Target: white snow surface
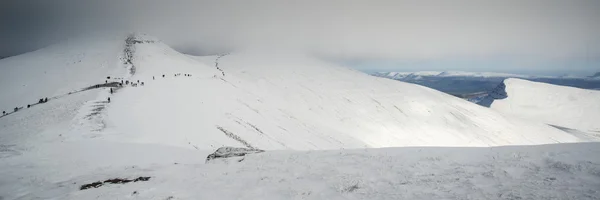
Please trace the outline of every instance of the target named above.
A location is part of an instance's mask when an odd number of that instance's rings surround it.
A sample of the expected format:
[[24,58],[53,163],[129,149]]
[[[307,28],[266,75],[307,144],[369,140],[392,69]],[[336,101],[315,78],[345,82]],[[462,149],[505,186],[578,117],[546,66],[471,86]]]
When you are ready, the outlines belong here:
[[[203,163],[208,152],[156,145],[89,142],[65,143],[47,150],[4,159],[0,164],[1,169],[0,194],[6,199],[218,199],[600,199],[600,156],[600,145],[596,143],[559,144],[536,146],[523,146],[476,148],[411,147],[376,149],[313,151],[274,151],[231,158],[219,162]],[[150,181],[121,184],[106,184],[98,188],[79,190],[80,185],[115,178],[134,178],[149,175]]]
[[97,37],[73,39],[29,53],[0,60],[0,85],[3,94],[0,95],[0,109],[8,112],[17,106],[21,107],[31,103],[35,103],[41,98],[59,96],[94,84],[103,83],[107,76],[123,75],[126,70],[120,67],[122,62],[119,58],[123,50],[122,37],[113,37],[109,38],[97,36]]
[[600,95],[600,91],[582,89],[571,87],[561,86],[518,79],[505,79],[507,98],[496,100],[492,103],[491,108],[503,113],[529,119],[541,121],[545,123],[563,127],[596,133],[600,135]]
[[[157,143],[199,149],[213,149],[223,146],[250,146],[262,149],[293,149],[297,150],[407,146],[484,146],[538,144],[582,141],[572,135],[540,123],[530,123],[520,119],[508,118],[493,111],[428,88],[390,80],[376,78],[356,71],[332,65],[302,56],[290,57],[247,54],[232,54],[220,58],[218,66],[223,73],[214,66],[216,57],[195,58],[183,55],[162,44],[138,44],[136,48],[136,57],[134,61],[138,71],[131,79],[146,82],[144,87],[124,88],[114,95],[113,102],[106,109],[104,121],[106,125],[102,138],[141,143]],[[175,73],[191,73],[192,77],[174,76]],[[221,129],[233,134],[225,134]]]
[[[125,37],[116,37],[69,42],[0,61],[1,91],[0,106],[8,111],[17,106],[24,106],[46,96],[52,98],[49,102],[26,108],[0,118],[0,199],[250,199],[263,198],[282,199],[297,198],[320,199],[395,199],[399,198],[420,199],[458,198],[469,199],[553,198],[598,199],[599,174],[598,143],[586,143],[523,147],[468,148],[412,147],[382,149],[340,150],[350,148],[418,146],[460,146],[478,147],[583,142],[589,141],[536,121],[500,113],[425,87],[379,78],[303,56],[270,56],[240,53],[218,57],[218,67],[214,65],[218,56],[196,57],[184,55],[159,42],[134,44],[134,75],[124,63]],[[263,149],[267,152],[215,163],[203,164],[207,154],[222,146],[245,147]],[[108,75],[111,81],[127,80],[144,82],[144,86],[127,86],[110,95],[108,87],[67,94],[73,91],[104,82]],[[79,191],[82,184],[114,178],[134,178],[138,176],[152,176],[151,181],[114,185]],[[327,151],[293,151],[289,150],[331,150]]]

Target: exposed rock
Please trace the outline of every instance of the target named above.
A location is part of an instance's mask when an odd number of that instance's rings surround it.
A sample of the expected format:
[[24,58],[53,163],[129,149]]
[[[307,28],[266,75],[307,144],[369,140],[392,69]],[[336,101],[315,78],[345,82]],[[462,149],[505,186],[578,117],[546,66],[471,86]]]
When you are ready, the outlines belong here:
[[264,150],[247,148],[229,147],[222,147],[218,149],[213,153],[207,156],[206,161],[207,162],[214,159],[220,158],[224,158],[235,157],[244,156],[247,154],[259,153],[264,152]]
[[92,188],[96,188],[100,187],[104,184],[106,183],[109,184],[123,184],[131,182],[146,181],[147,181],[152,177],[137,177],[139,178],[131,179],[118,178],[110,179],[106,180],[102,182],[99,181],[87,184],[81,185],[80,190],[84,190]]

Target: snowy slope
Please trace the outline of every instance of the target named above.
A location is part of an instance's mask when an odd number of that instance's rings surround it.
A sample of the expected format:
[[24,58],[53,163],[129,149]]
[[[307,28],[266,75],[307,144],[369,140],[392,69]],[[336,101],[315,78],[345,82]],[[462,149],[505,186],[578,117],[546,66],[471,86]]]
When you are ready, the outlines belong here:
[[[220,146],[248,147],[269,150],[300,150],[408,146],[486,146],[561,143],[588,141],[570,133],[535,121],[502,114],[425,87],[374,77],[307,57],[295,55],[268,55],[243,52],[223,56],[195,57],[180,54],[154,38],[138,35],[130,46],[124,37],[83,39],[0,61],[2,72],[2,81],[0,99],[3,107],[23,106],[47,95],[51,101],[0,117],[0,199],[168,199],[239,198],[256,198],[269,194],[276,199],[301,198],[308,194],[312,198],[388,198],[403,197],[418,199],[464,197],[466,193],[436,192],[440,182],[463,191],[475,191],[480,198],[498,195],[531,195],[548,192],[551,187],[539,186],[542,181],[553,181],[576,194],[568,197],[590,198],[590,189],[598,185],[597,179],[588,179],[597,172],[596,160],[584,155],[596,155],[597,143],[551,147],[512,147],[507,150],[479,149],[420,148],[313,152],[276,151],[251,156],[241,163],[204,165],[206,155]],[[77,190],[81,184],[118,177],[152,176],[151,181],[109,186],[83,191]],[[141,81],[139,86],[114,87],[114,94],[106,87],[81,89],[110,81]],[[532,190],[523,191],[514,185],[523,181],[520,177],[523,173],[532,174],[527,184]],[[403,185],[409,186],[403,196],[392,192]],[[455,173],[474,178],[459,182]],[[394,174],[385,174],[396,167],[407,170]],[[477,188],[471,186],[483,182],[494,186]],[[562,193],[550,192],[547,197],[562,197]],[[338,166],[348,166],[347,170],[336,174]],[[359,188],[352,189],[353,180],[360,181]],[[558,155],[541,155],[549,149]],[[473,155],[477,159],[469,160],[460,155]],[[578,155],[582,157],[562,157],[562,155]]]
[[[88,114],[86,105],[95,101],[104,88],[85,90],[85,88],[93,85],[105,83],[106,77],[127,74],[127,69],[122,63],[124,36],[110,37],[98,36],[73,39],[29,53],[0,60],[0,101],[0,108],[10,114],[0,117],[0,144],[2,148],[0,156],[16,154],[44,142],[51,140],[61,140],[61,136],[69,132],[79,126],[74,118],[84,112],[84,116]],[[35,105],[40,98],[49,98],[47,103]],[[12,113],[15,107],[21,108],[18,112]],[[26,108],[28,104],[34,105],[30,108]]]
[[[325,149],[402,146],[488,146],[582,141],[564,132],[544,125],[508,118],[499,114],[437,91],[414,85],[381,79],[305,57],[280,55],[270,56],[240,53],[228,55],[219,59],[218,70],[215,66],[216,57],[193,58],[182,55],[162,44],[138,44],[134,64],[138,67],[136,74],[130,79],[144,81],[146,86],[124,88],[114,95],[113,102],[107,107],[103,120],[106,125],[99,137],[110,140],[121,141],[125,138],[129,141],[140,143],[157,143],[197,149],[214,149],[221,146],[242,146],[264,149]],[[173,76],[177,73],[191,73],[193,77]]]
[[[482,148],[464,148],[416,147],[352,150],[314,151],[301,152],[275,151],[232,158],[226,161],[204,163],[204,158],[209,153],[156,145],[135,145],[92,143],[73,144],[66,143],[46,151],[7,159],[0,163],[0,194],[6,199],[153,199],[159,200],[196,199],[582,199],[598,199],[600,184],[600,143],[563,144]],[[106,184],[96,188],[80,190],[81,185],[114,178],[134,178],[142,176],[151,178],[147,181],[122,184]],[[64,154],[72,155],[67,158]]]
[[0,86],[2,90],[0,97],[0,110],[12,111],[14,107],[21,107],[31,103],[35,103],[41,98],[59,96],[94,84],[103,83],[107,76],[124,74],[124,69],[120,67],[122,61],[118,58],[122,55],[123,47],[123,37],[92,37],[90,38],[78,38],[65,41],[59,44],[55,45],[29,53],[0,60]]
[[[241,53],[221,57],[215,67],[216,57],[197,58],[184,55],[151,38],[137,38],[153,42],[135,44],[133,59],[135,73],[130,77],[129,71],[121,65],[116,65],[108,71],[123,71],[119,77],[125,77],[132,81],[146,83],[143,87],[124,87],[111,96],[105,88],[96,99],[86,102],[70,125],[72,131],[60,134],[66,140],[92,139],[126,142],[160,144],[199,149],[213,149],[223,146],[235,146],[265,149],[326,149],[407,146],[485,146],[539,144],[584,141],[563,131],[541,124],[504,116],[493,111],[428,88],[390,80],[377,78],[307,57],[294,55],[272,55]],[[103,80],[105,75],[91,70],[85,80]],[[65,82],[65,87],[76,87],[70,86],[90,83]],[[123,50],[116,50],[114,54],[116,60]],[[109,105],[105,101],[109,95],[113,99]]]
[[508,79],[504,81],[506,97],[502,99],[496,99],[491,104],[491,108],[500,112],[525,118],[539,120],[545,123],[563,127],[585,131],[600,132],[600,126],[598,122],[600,118],[600,91],[582,89],[548,84],[517,79]]

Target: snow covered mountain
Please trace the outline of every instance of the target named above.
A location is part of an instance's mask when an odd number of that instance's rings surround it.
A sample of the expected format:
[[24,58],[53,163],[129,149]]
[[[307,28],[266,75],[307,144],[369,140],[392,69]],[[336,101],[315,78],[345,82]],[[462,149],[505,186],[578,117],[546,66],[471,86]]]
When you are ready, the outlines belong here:
[[516,78],[558,85],[574,87],[585,89],[596,89],[600,88],[600,79],[588,77],[581,77],[569,75],[557,76],[532,76],[500,73],[480,72],[446,72],[425,71],[421,72],[384,72],[373,74],[375,76],[382,77],[405,82],[417,84],[438,90],[449,94],[476,102],[486,95],[485,93],[492,90],[505,79],[510,78]]
[[[133,58],[134,74],[115,58],[124,51],[106,48],[107,53],[113,50],[113,62],[102,65],[95,64],[102,57],[92,54],[81,62],[93,60],[91,65],[82,64],[77,69],[83,72],[72,73],[70,68],[56,69],[52,71],[68,72],[78,79],[73,80],[56,75],[51,79],[44,80],[36,77],[44,74],[40,72],[16,72],[1,79],[34,80],[43,80],[46,84],[38,82],[36,94],[47,96],[61,94],[71,89],[83,88],[98,82],[102,83],[108,77],[145,82],[145,87],[124,87],[111,96],[107,91],[96,91],[98,98],[88,100],[79,112],[85,116],[75,117],[77,123],[89,126],[87,130],[77,125],[71,126],[77,133],[62,133],[63,137],[91,137],[109,140],[143,143],[157,143],[189,148],[212,149],[222,146],[254,147],[264,149],[325,149],[404,146],[485,146],[578,142],[578,138],[542,124],[525,123],[431,89],[385,79],[381,79],[305,57],[271,56],[244,54],[234,54],[220,57],[215,68],[216,57],[195,58],[178,53],[162,43],[136,43]],[[22,106],[26,103],[16,104],[14,92],[22,93],[23,89],[14,84],[3,84],[5,93],[2,101],[4,107]],[[70,63],[79,62],[79,58],[67,53],[63,53],[53,61],[48,61],[53,68],[60,68],[59,62]],[[37,107],[31,110],[24,110],[16,116],[7,116],[1,121],[9,123],[18,116],[27,114],[36,115]],[[100,107],[102,111],[88,119],[86,112]],[[111,104],[103,103],[109,95],[113,98]],[[27,59],[35,59],[26,55],[12,60]],[[192,74],[192,77],[173,75],[178,73]],[[38,66],[31,64],[31,68],[44,69],[44,65]],[[37,96],[27,97],[35,101]],[[8,106],[4,102],[15,103]],[[27,134],[18,134],[17,138]],[[79,74],[85,74],[83,79]]]
[[551,125],[592,132],[600,133],[600,126],[597,121],[600,119],[600,91],[582,89],[555,85],[511,78],[507,79],[484,100],[480,104],[491,107],[493,109],[503,113],[530,119],[536,119]]
[[[382,165],[356,169],[364,170],[389,168],[398,165],[398,157],[404,150],[391,150],[395,156],[383,156],[388,150],[317,152],[312,157],[310,152],[274,151],[230,162],[239,164],[203,164],[207,154],[222,146],[269,150],[326,150],[374,147],[435,146],[484,147],[506,145],[523,145],[586,142],[593,140],[532,120],[501,113],[422,86],[374,77],[306,56],[292,55],[270,55],[240,52],[225,55],[198,57],[181,54],[154,38],[143,35],[132,36],[81,38],[23,55],[0,60],[0,108],[9,112],[0,118],[0,197],[11,199],[85,199],[94,198],[113,199],[126,194],[133,198],[188,199],[218,196],[186,193],[182,191],[214,192],[219,185],[227,198],[255,198],[263,187],[249,183],[258,179],[283,183],[294,178],[323,175],[312,173],[308,166],[292,177],[281,177],[281,168],[301,162],[306,166],[335,165],[340,162],[387,163]],[[145,182],[113,187],[109,186],[88,190],[78,190],[82,184],[118,177],[149,175],[153,184]],[[313,198],[342,198],[345,193],[355,191],[345,181],[342,189],[323,189],[321,194],[316,188],[293,189],[299,194],[278,196],[283,198],[314,194]],[[444,148],[415,159],[413,168],[439,163],[445,155]],[[462,160],[459,165],[476,165],[478,170],[501,160],[486,159],[497,155],[490,151],[483,155],[485,162]],[[522,150],[515,148],[499,158],[510,163],[512,153],[536,154],[536,148]],[[377,182],[361,183],[360,187],[370,186],[370,194],[377,194]],[[169,198],[166,185],[177,186],[178,196]],[[211,182],[210,187],[197,184],[191,180],[205,179]],[[598,152],[597,146],[589,145],[582,154]],[[332,187],[337,177],[328,177],[324,188]],[[571,161],[564,158],[551,158],[560,166]],[[243,186],[253,188],[249,194],[241,190],[230,192]],[[557,169],[545,164],[542,168],[553,174]],[[579,175],[594,173],[595,167],[589,171],[572,172]],[[280,193],[282,188],[267,187],[269,192]],[[332,157],[347,152],[354,158]],[[538,165],[542,158],[525,157]],[[465,150],[474,155],[481,150],[474,148]],[[218,177],[229,173],[238,175],[224,179]],[[439,194],[419,197],[453,197]],[[483,196],[498,194],[484,190]],[[304,182],[308,185],[319,180],[311,179]],[[493,178],[500,168],[489,172]],[[591,180],[588,185],[592,187],[599,182]],[[249,173],[255,167],[260,173]],[[573,184],[564,187],[577,189]],[[311,159],[324,160],[320,164]],[[339,176],[353,176],[345,172]],[[417,185],[428,185],[422,180]],[[406,172],[425,173],[419,170]]]

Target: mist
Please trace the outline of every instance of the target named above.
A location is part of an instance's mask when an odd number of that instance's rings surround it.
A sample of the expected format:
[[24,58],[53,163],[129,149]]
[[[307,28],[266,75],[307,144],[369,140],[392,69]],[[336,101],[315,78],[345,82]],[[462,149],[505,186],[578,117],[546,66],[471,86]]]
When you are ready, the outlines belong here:
[[174,1],[74,1],[70,0],[46,1],[7,1],[1,5],[0,40],[0,55],[9,56],[36,49],[69,36],[109,30],[137,31],[156,36],[176,49],[195,54],[206,54],[225,51],[286,51],[307,53],[363,70],[431,70],[435,69],[483,71],[600,71],[600,1],[591,0],[559,1],[530,0],[486,1],[459,0],[455,1],[336,1]]

